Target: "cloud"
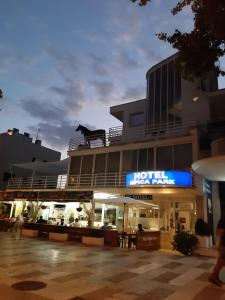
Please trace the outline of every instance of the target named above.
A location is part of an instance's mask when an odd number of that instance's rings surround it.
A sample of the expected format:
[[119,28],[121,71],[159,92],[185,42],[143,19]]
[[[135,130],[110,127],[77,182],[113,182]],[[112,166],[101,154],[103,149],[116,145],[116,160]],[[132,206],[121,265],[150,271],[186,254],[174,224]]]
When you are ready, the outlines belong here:
[[109,70],[107,62],[105,58],[101,56],[96,55],[92,53],[89,53],[90,65],[91,70],[97,75],[100,76],[105,76],[109,74]]
[[121,98],[123,99],[130,100],[134,100],[141,99],[145,98],[146,92],[146,90],[144,86],[140,84],[139,85],[130,87],[127,88],[123,97]]
[[114,84],[112,82],[108,81],[91,81],[91,83],[92,87],[96,90],[99,96],[99,101],[108,102],[109,102],[114,90]]
[[55,106],[49,105],[51,104],[46,101],[44,102],[40,102],[36,99],[35,98],[31,99],[22,99],[21,101],[21,105],[23,109],[27,112],[33,117],[44,120],[54,121],[59,120],[66,111],[62,107],[62,109]]
[[45,141],[45,144],[47,144],[52,147],[58,150],[65,150],[66,147],[68,150],[69,139],[73,137],[75,133],[75,126],[72,122],[66,121],[62,121],[55,125],[49,122],[39,122],[37,126],[33,126],[29,126],[28,129],[31,133],[35,134],[37,130],[37,127],[40,129],[39,133],[40,139]]
[[124,72],[134,70],[138,68],[139,66],[137,59],[135,59],[131,58],[128,54],[122,51],[116,55],[116,59],[117,67],[118,69]]

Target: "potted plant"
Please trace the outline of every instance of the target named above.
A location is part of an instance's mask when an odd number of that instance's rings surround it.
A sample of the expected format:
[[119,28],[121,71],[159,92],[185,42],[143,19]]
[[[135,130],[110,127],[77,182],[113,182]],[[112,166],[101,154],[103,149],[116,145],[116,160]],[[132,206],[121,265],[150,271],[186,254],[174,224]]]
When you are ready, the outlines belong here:
[[198,218],[195,224],[195,232],[197,236],[199,242],[198,245],[200,247],[206,248],[210,248],[212,245],[212,234],[208,225],[202,218]]
[[172,243],[174,250],[176,250],[185,255],[192,255],[198,243],[198,240],[196,236],[187,232],[183,231],[179,232],[174,235],[174,239]]
[[87,217],[88,224],[87,227],[90,227],[88,228],[92,227],[92,224],[93,214],[92,210],[87,208],[86,204],[83,202],[81,203],[84,209],[85,213]]

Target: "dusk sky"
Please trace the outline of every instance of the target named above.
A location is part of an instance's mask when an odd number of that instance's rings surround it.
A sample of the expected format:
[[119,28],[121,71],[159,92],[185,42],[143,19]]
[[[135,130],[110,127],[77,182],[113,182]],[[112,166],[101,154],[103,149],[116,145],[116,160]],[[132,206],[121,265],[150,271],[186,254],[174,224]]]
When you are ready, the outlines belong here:
[[[146,72],[151,66],[175,52],[170,45],[158,40],[155,34],[162,31],[171,33],[177,26],[183,30],[190,30],[193,26],[191,12],[186,9],[175,18],[170,14],[170,10],[177,1],[153,0],[151,4],[141,8],[127,0],[20,0],[1,0],[0,23],[0,87],[3,91],[5,97],[1,100],[0,125],[1,133],[12,127],[18,128],[22,132],[30,132],[33,138],[40,127],[39,138],[43,140],[43,145],[61,151],[65,158],[68,146],[69,138],[74,136],[76,126],[80,123],[92,129],[97,128],[103,128],[108,131],[109,127],[118,126],[122,124],[109,114],[109,107],[120,104],[144,98],[146,91]],[[220,88],[225,88],[224,79],[220,79]]]

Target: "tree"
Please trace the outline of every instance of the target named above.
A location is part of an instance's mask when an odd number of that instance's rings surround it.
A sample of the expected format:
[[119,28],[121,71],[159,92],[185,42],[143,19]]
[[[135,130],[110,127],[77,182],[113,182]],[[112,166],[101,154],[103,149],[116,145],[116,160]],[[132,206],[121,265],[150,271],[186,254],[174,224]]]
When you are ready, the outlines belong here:
[[[217,75],[225,75],[225,71],[221,69],[218,63],[219,58],[225,55],[225,0],[183,0],[178,2],[176,6],[172,9],[171,13],[175,15],[181,12],[184,7],[189,6],[192,10],[194,22],[194,27],[192,31],[187,33],[183,33],[179,30],[177,28],[171,36],[166,33],[162,33],[156,34],[160,40],[169,42],[172,46],[180,52],[180,64],[183,71],[184,77],[189,78],[205,76],[210,70],[214,69]],[[141,6],[147,5],[152,0],[130,0],[133,2],[137,2]]]

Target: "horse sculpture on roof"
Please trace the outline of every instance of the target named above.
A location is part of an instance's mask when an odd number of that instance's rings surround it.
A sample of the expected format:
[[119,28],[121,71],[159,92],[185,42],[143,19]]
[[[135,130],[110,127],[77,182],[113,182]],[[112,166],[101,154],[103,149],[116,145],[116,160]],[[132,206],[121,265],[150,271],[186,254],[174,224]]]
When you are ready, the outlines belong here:
[[105,130],[101,129],[95,130],[90,130],[87,128],[79,124],[80,125],[76,128],[76,132],[80,131],[82,135],[83,135],[85,140],[85,144],[88,144],[89,148],[91,145],[91,141],[94,140],[98,139],[102,140],[102,145],[105,146],[106,146],[106,134]]

